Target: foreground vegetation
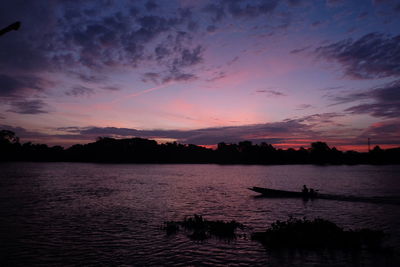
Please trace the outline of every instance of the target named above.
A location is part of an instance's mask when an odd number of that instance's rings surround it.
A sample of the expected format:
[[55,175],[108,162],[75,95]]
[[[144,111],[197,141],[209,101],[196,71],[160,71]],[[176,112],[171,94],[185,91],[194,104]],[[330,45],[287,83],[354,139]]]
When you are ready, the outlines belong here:
[[277,221],[270,226],[265,232],[257,232],[252,234],[252,239],[261,242],[266,248],[295,248],[318,249],[322,248],[349,249],[358,249],[365,248],[373,250],[380,249],[384,236],[382,231],[368,229],[350,230],[346,230],[327,220],[318,218],[313,220],[301,219],[295,219],[291,218],[286,221]]
[[400,164],[400,148],[382,150],[378,146],[367,153],[363,153],[352,151],[343,152],[329,146],[322,142],[315,142],[311,144],[310,148],[290,149],[285,150],[277,149],[270,144],[263,143],[259,144],[253,144],[249,141],[245,141],[234,144],[219,143],[216,150],[190,144],[186,145],[175,143],[159,144],[155,141],[141,138],[117,139],[106,137],[101,137],[95,142],[82,145],[78,144],[66,149],[59,146],[49,147],[44,144],[21,143],[12,131],[0,130],[0,161],[55,161],[88,162],[133,163],[206,163],[229,164]]
[[187,232],[190,239],[195,240],[201,241],[209,238],[214,237],[221,239],[232,239],[236,238],[236,231],[238,228],[243,229],[244,227],[243,225],[235,221],[226,222],[219,220],[214,221],[210,221],[205,219],[201,216],[196,214],[192,217],[188,217],[181,221],[169,221],[165,222],[163,228],[167,233],[169,235],[174,234],[178,232],[183,229]]
[[[366,229],[350,230],[345,230],[334,223],[325,219],[317,218],[313,220],[289,218],[287,221],[275,221],[266,231],[251,233],[251,239],[259,242],[269,249],[350,249],[354,250],[367,249],[371,251],[383,251],[382,243],[385,236],[384,232],[377,230]],[[180,221],[169,221],[165,222],[161,229],[165,230],[168,236],[176,234],[182,230],[186,233],[189,238],[196,241],[202,241],[214,237],[220,239],[235,239],[238,235],[236,231],[239,229],[244,230],[245,226],[235,221],[226,222],[219,220],[215,221],[207,220],[198,214]],[[247,236],[243,234],[240,236]]]

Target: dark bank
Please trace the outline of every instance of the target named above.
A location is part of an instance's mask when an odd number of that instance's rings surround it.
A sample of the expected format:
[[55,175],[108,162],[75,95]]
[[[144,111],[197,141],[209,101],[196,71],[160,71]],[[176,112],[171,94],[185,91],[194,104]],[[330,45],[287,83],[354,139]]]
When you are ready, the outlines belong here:
[[309,149],[301,148],[297,150],[290,148],[286,150],[278,149],[267,143],[253,144],[249,141],[244,141],[234,144],[219,143],[215,150],[191,144],[187,145],[174,142],[172,143],[159,144],[155,141],[141,138],[117,139],[106,137],[99,137],[96,142],[85,144],[77,144],[65,149],[60,146],[50,147],[44,144],[33,144],[29,142],[21,144],[18,137],[12,131],[2,130],[0,134],[0,161],[56,161],[79,162],[126,163],[191,163],[240,164],[259,164],[263,165],[280,164],[400,164],[400,148],[382,149],[378,146],[367,152],[348,151],[344,152],[335,148],[331,148],[324,142],[312,142]]

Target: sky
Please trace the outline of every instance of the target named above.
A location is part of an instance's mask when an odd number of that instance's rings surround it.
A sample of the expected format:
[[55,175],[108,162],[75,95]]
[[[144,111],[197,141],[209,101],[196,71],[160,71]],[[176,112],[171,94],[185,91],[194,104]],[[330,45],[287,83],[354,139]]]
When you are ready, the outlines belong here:
[[366,151],[368,137],[372,144],[387,148],[400,146],[400,1],[384,0],[250,0],[147,0],[143,1],[105,0],[34,0],[3,0],[0,9],[0,28],[5,27],[16,21],[21,21],[21,29],[0,36],[0,129],[13,130],[22,141],[69,147],[73,144],[93,142],[99,135],[120,138],[142,137],[164,142],[175,142],[213,147],[220,142],[232,143],[247,140],[257,143],[265,142],[281,148],[309,147],[311,142],[323,141],[342,150]]

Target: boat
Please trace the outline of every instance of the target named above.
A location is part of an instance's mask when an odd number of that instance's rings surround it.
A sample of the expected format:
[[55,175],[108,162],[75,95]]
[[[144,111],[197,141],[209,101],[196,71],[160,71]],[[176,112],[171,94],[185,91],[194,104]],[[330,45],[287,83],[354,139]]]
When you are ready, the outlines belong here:
[[279,198],[302,198],[307,197],[304,193],[300,192],[293,191],[289,191],[273,189],[258,187],[251,187],[253,188],[249,188],[249,189],[258,193],[261,193],[264,197]]
[[376,197],[361,197],[355,196],[343,195],[323,194],[316,191],[311,194],[304,193],[300,191],[290,191],[274,189],[258,187],[252,187],[247,189],[249,189],[255,192],[260,193],[262,197],[273,198],[291,198],[314,199],[321,199],[342,201],[361,202],[365,202],[383,204],[389,204],[400,205],[400,196]]

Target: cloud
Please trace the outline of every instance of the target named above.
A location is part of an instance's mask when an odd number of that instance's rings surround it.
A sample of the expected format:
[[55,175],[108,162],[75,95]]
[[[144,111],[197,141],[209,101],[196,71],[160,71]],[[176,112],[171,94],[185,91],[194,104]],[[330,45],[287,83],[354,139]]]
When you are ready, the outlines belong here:
[[321,21],[316,21],[312,23],[311,26],[316,27],[320,26],[322,23]]
[[[225,0],[200,2],[193,5],[183,5],[178,1],[163,5],[154,0],[135,2],[127,1],[120,5],[116,5],[111,1],[106,0],[77,2],[73,1],[59,1],[49,4],[42,1],[27,1],[18,0],[5,2],[0,13],[0,24],[20,18],[24,25],[18,33],[3,39],[0,45],[0,73],[12,73],[11,77],[15,79],[16,73],[21,72],[36,74],[41,72],[66,73],[84,82],[95,83],[104,83],[116,69],[122,67],[126,70],[145,67],[140,73],[157,73],[158,77],[145,75],[141,78],[146,82],[162,83],[170,81],[190,81],[196,79],[194,67],[204,62],[205,45],[198,39],[193,38],[198,31],[213,32],[220,26],[214,23],[228,16],[235,19],[252,19],[262,15],[272,14],[279,4],[279,0],[261,0],[249,1]],[[289,0],[289,5],[298,6],[300,0]],[[99,86],[93,87],[93,94]],[[204,12],[212,17],[203,16]]]
[[316,133],[311,130],[309,126],[295,121],[289,121],[285,122],[280,122],[240,126],[218,127],[190,130],[140,130],[127,128],[105,127],[70,127],[58,128],[57,130],[76,135],[80,135],[92,140],[99,136],[109,136],[122,138],[127,137],[160,138],[164,138],[173,139],[185,144],[212,145],[221,142],[226,142],[230,143],[237,142],[244,140],[249,140],[257,143],[264,142],[283,142],[294,139],[315,137]]
[[198,45],[198,46],[192,49],[183,49],[181,52],[179,57],[175,58],[173,62],[172,69],[179,69],[181,68],[195,65],[199,63],[203,60],[202,55],[204,48],[200,45]]
[[11,96],[13,95],[21,89],[23,88],[23,85],[17,80],[7,75],[0,75],[0,96]]
[[400,35],[394,36],[387,35],[376,33],[370,33],[356,40],[350,39],[345,40],[317,48],[316,52],[319,56],[330,60],[334,60],[341,64],[344,68],[344,71],[347,76],[358,79],[368,79],[390,77],[396,77],[400,76]]
[[112,91],[117,91],[121,89],[117,86],[103,86],[102,89]]
[[40,97],[40,93],[44,87],[52,83],[35,76],[19,76],[13,77],[8,75],[0,74],[0,103],[7,104],[11,107],[6,112],[10,112],[22,114],[36,114],[45,113],[49,112],[45,109],[46,105],[43,100],[39,99],[34,100],[30,99],[31,96]]
[[35,76],[26,75],[24,76],[15,76],[0,74],[0,97],[21,97],[21,96],[25,90],[30,89],[36,91],[41,91],[45,85],[45,84],[49,82]]
[[11,103],[11,108],[6,111],[22,114],[29,114],[31,115],[43,113],[48,113],[48,111],[44,109],[47,105],[41,100],[40,99],[34,100],[25,100],[27,99],[19,101],[15,101]]
[[309,104],[300,104],[302,105],[298,105],[296,109],[297,110],[303,110],[313,108],[313,105]]
[[209,82],[212,82],[217,80],[222,79],[226,77],[226,73],[222,71],[215,71],[217,72],[213,72],[212,77],[206,80]]
[[274,90],[257,90],[256,93],[260,93],[265,94],[268,96],[272,97],[287,96],[287,95],[281,92]]
[[61,127],[53,130],[56,134],[45,134],[37,132],[33,132],[19,127],[15,128],[3,125],[0,128],[12,130],[19,136],[25,140],[29,141],[34,140],[37,142],[61,145],[71,145],[77,142],[82,143],[92,142],[100,136],[106,137],[123,138],[139,137],[143,138],[165,140],[175,140],[181,143],[203,145],[214,145],[220,142],[231,143],[236,143],[240,141],[247,140],[257,143],[266,142],[274,145],[292,147],[308,146],[310,143],[318,140],[327,142],[331,145],[349,147],[356,145],[364,145],[366,138],[372,138],[374,144],[396,145],[400,144],[400,124],[398,118],[373,124],[359,135],[359,131],[353,131],[353,134],[349,134],[349,129],[339,130],[335,132],[325,133],[322,128],[315,127],[323,123],[331,124],[329,122],[342,114],[326,113],[324,114],[316,114],[297,119],[290,119],[279,122],[237,126],[207,128],[190,130],[141,130],[130,128],[106,127]]
[[171,70],[169,74],[162,79],[163,83],[167,83],[171,81],[189,81],[197,79],[197,76],[193,74],[189,73],[184,73],[176,69],[177,70]]
[[77,85],[75,86],[65,93],[66,95],[78,97],[81,96],[88,96],[94,94],[94,89],[79,85]]
[[155,83],[157,83],[161,76],[159,73],[152,72],[148,72],[143,75],[142,81],[147,82],[147,81],[151,81]]
[[287,1],[289,5],[290,6],[291,6],[295,7],[300,6],[302,5],[304,1],[302,0],[287,0]]
[[358,137],[358,139],[363,140],[370,138],[373,144],[389,144],[400,145],[400,120],[397,118],[389,120],[378,122],[373,124],[362,132]]
[[203,11],[211,15],[212,21],[217,22],[226,16],[225,10],[221,3],[212,3],[207,5],[203,8]]
[[334,7],[344,4],[345,1],[343,0],[326,0],[327,5],[331,7]]
[[[217,22],[229,15],[235,18],[252,18],[257,17],[263,15],[271,14],[277,8],[279,1],[275,0],[258,0],[252,1],[230,0],[222,0],[218,1],[212,1],[212,3],[206,5],[203,9],[203,11],[211,15],[212,21]],[[299,1],[291,1],[292,3]]]
[[317,126],[320,124],[330,124],[334,125],[335,123],[334,119],[339,117],[343,117],[345,115],[343,114],[334,112],[330,112],[328,113],[324,113],[308,115],[297,119],[292,119],[300,123],[306,123],[309,125],[313,126]]
[[391,118],[395,118],[400,117],[400,79],[391,83],[366,91],[353,93],[343,96],[334,98],[335,104],[339,104],[348,103],[359,101],[367,101],[367,103],[364,103],[347,108],[345,111],[354,114],[369,114],[375,117]]
[[217,27],[214,25],[210,25],[207,27],[207,31],[211,33],[216,31]]
[[157,9],[158,5],[153,1],[147,1],[145,5],[146,9],[149,11],[151,11]]
[[305,51],[309,49],[311,46],[306,46],[306,47],[295,49],[289,52],[292,54],[297,54]]
[[[43,71],[69,73],[74,77],[86,82],[95,83],[104,82],[114,67],[136,68],[141,67],[144,63],[148,66],[156,66],[165,75],[162,79],[166,80],[187,81],[189,76],[194,77],[186,68],[202,62],[202,53],[204,49],[201,45],[191,45],[191,33],[187,31],[188,24],[193,21],[191,11],[176,4],[167,7],[169,12],[161,12],[158,4],[154,1],[145,1],[140,9],[129,3],[124,10],[108,1],[86,1],[82,3],[71,1],[66,1],[49,4],[38,1],[19,3],[19,1],[5,3],[0,13],[0,22],[13,20],[7,10],[13,10],[13,16],[23,18],[23,27],[19,33],[8,38],[4,38],[0,44],[0,73],[12,73],[11,78],[15,78],[15,73],[22,71],[36,73]],[[18,85],[7,82],[7,91]]]

